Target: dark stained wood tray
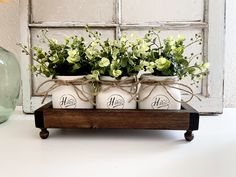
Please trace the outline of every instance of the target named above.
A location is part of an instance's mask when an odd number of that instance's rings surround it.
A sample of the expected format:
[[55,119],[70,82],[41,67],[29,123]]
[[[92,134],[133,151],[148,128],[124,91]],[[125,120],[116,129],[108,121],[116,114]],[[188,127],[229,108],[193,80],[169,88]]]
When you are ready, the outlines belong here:
[[182,107],[181,110],[126,110],[98,109],[53,109],[51,103],[48,103],[35,111],[35,123],[36,127],[41,129],[40,136],[42,139],[46,139],[49,135],[48,128],[67,128],[90,129],[147,129],[170,130],[186,130],[186,133],[184,134],[186,141],[192,141],[194,137],[191,131],[198,130],[199,124],[199,113],[194,109],[186,103],[182,103]]

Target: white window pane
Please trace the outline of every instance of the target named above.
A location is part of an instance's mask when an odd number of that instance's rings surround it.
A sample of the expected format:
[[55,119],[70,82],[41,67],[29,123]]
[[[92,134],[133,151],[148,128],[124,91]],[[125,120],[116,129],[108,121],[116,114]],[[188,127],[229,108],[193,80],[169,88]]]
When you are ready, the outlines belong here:
[[144,0],[146,1],[140,0],[122,0],[122,22],[125,23],[143,23],[163,21],[201,21],[203,20],[204,4],[204,0]]
[[[63,42],[65,37],[70,36],[74,34],[78,36],[83,36],[87,41],[88,37],[88,33],[84,30],[86,29],[70,28],[50,28],[49,30],[48,28],[48,32],[47,36],[50,38],[53,38],[57,40],[59,42],[57,43]],[[34,46],[41,47],[45,50],[47,50],[47,44],[46,44],[42,42],[42,38],[38,38],[37,35],[41,35],[41,28],[35,28],[31,30],[31,32],[32,40],[31,38],[32,43],[32,47]],[[36,92],[36,90],[41,83],[49,79],[40,75],[38,76],[33,75],[32,77],[33,87],[32,89],[33,95],[38,95]],[[102,32],[102,39],[104,40],[108,38],[113,39],[114,39],[115,34],[115,30],[113,29],[91,29],[91,30],[100,32],[101,34]],[[51,84],[46,84],[40,91],[40,92],[43,91],[47,90],[47,89],[50,85]]]
[[[186,38],[186,39],[185,43],[188,44],[192,41],[189,40],[192,38],[194,38],[195,34],[199,34],[203,35],[202,30],[187,30],[189,31],[181,30],[167,30],[165,31],[161,31],[160,36],[161,40],[162,40],[168,36],[172,36],[176,38],[180,34],[184,35]],[[191,53],[198,54],[203,53],[203,44],[199,45],[199,43],[196,44],[186,49],[185,54],[187,57],[191,56]],[[149,30],[123,30],[122,33],[124,33],[128,35],[133,34],[136,36],[143,37],[146,33]],[[195,94],[200,93],[201,93],[201,82],[193,86],[191,86]],[[190,78],[188,77],[180,81],[183,83],[190,86],[190,85],[192,82]],[[196,62],[196,61],[201,63],[203,59],[202,55],[199,55],[197,61],[196,58],[191,62]]]
[[112,23],[115,15],[115,0],[59,0],[32,0],[32,14],[33,18],[32,21],[35,22],[50,21],[55,22],[72,21],[88,23],[105,22]]

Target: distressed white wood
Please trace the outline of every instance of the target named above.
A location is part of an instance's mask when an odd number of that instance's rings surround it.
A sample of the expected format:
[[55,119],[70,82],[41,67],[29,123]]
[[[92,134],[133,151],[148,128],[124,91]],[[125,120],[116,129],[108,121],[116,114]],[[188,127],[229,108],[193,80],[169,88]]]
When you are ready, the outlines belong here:
[[[207,97],[207,98],[201,94],[197,96],[202,100],[200,101],[195,98],[187,104],[190,104],[192,106],[202,114],[219,114],[223,112],[222,108],[221,110],[223,100],[222,97]],[[185,98],[184,95],[183,98]]]
[[[215,99],[219,100],[219,103],[210,102],[206,106],[208,110],[208,112],[212,112],[215,110],[219,110],[216,112],[222,112],[223,110],[223,90],[224,68],[224,48],[225,26],[225,0],[220,0],[216,1],[212,0],[209,0],[209,27],[208,48],[208,58],[207,58],[210,64],[210,74],[208,77],[208,82],[209,98],[204,98],[207,100],[211,98],[215,98]],[[197,108],[200,105],[196,105]],[[214,105],[215,107],[212,106]]]
[[[23,111],[27,113],[32,112],[31,103],[31,81],[32,83],[31,76],[31,72],[27,69],[30,63],[30,57],[22,53],[21,56],[21,68],[22,82],[23,102]],[[30,32],[28,27],[29,21],[29,13],[30,5],[28,0],[21,0],[20,3],[20,20],[21,42],[29,47],[30,47]]]
[[114,22],[115,0],[69,0],[71,1],[65,0],[32,0],[32,22],[51,21],[55,22],[68,21],[91,22],[105,22],[110,23]]
[[116,0],[116,4],[115,2],[116,6],[115,17],[115,20],[117,25],[116,28],[116,39],[118,39],[121,35],[121,27],[120,29],[121,21],[121,0]]
[[204,22],[174,22],[162,21],[164,22],[160,22],[142,23],[123,23],[120,25],[121,29],[127,30],[128,29],[132,29],[149,28],[155,28],[168,30],[175,29],[188,29],[197,28],[199,29],[208,28],[208,24]]
[[[21,70],[22,82],[23,102],[23,111],[26,113],[31,113],[35,110],[41,106],[42,97],[34,97],[32,94],[32,74],[28,67],[31,63],[32,62],[30,56],[26,56],[26,55],[22,53],[21,56]],[[30,30],[28,26],[30,21],[30,0],[20,0],[20,25],[21,39],[20,37],[21,42],[29,48],[31,48],[31,39]],[[50,101],[50,97],[45,100],[45,103],[48,103]]]
[[57,28],[66,27],[68,28],[73,27],[71,28],[78,27],[85,27],[87,24],[89,27],[93,27],[97,28],[95,27],[104,28],[110,28],[119,26],[118,24],[108,23],[90,23],[74,22],[39,22],[35,23],[31,23],[30,22],[29,27],[40,28],[44,27],[47,28],[52,28],[52,27]]
[[[119,20],[116,24],[110,23],[91,23],[71,22],[43,22],[31,23],[30,22],[29,27],[40,28],[45,27],[52,28],[52,27],[56,28],[67,27],[67,28],[74,27],[83,27],[87,25],[90,27],[92,27],[97,28],[95,27],[104,28],[114,28],[112,27],[120,28],[124,30],[131,29],[151,28],[156,28],[168,30],[173,29],[193,29],[191,28],[207,29],[208,27],[208,23],[204,22],[167,22],[169,21],[163,22],[141,23],[121,23]],[[117,9],[118,12],[116,13],[119,13],[119,10]]]
[[[212,0],[209,0],[209,12],[208,10],[209,15],[208,19],[204,19],[209,22],[209,28],[208,43],[207,47],[205,46],[208,50],[208,56],[204,59],[210,63],[210,73],[206,81],[208,85],[205,85],[205,89],[207,89],[204,94],[204,86],[203,88],[203,92],[200,96],[202,100],[201,102],[194,100],[189,103],[194,107],[194,108],[203,113],[223,113],[223,93],[224,71],[224,48],[225,26],[225,0],[220,0],[216,1]],[[202,96],[206,94],[208,96]]]
[[125,23],[129,23],[138,22],[136,23],[145,22],[168,21],[202,21],[203,19],[204,0],[144,0],[146,1],[140,0],[122,0],[122,22]]
[[[203,48],[203,61],[206,62],[208,61],[208,44],[209,46],[208,40],[209,32],[209,28],[204,28],[203,31],[203,41],[204,39]],[[209,79],[207,75],[202,81],[202,94],[207,97],[211,96],[209,94]],[[209,23],[209,2],[208,0],[204,0],[205,4],[204,2],[204,22]]]

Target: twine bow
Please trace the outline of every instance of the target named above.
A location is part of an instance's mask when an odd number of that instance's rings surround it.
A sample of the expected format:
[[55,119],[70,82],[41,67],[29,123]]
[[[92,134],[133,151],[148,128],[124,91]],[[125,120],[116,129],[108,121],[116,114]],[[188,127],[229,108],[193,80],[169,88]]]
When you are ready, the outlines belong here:
[[[44,95],[43,99],[41,103],[45,103],[44,102],[49,93],[50,92],[61,86],[65,85],[73,87],[74,91],[75,91],[77,96],[83,101],[85,102],[89,102],[94,105],[95,105],[94,101],[88,98],[86,94],[90,94],[85,91],[83,86],[92,83],[92,82],[93,81],[88,79],[84,77],[82,78],[71,80],[67,80],[55,79],[51,79],[44,82],[39,85],[36,91],[37,92],[40,94]],[[43,92],[39,92],[40,88],[47,83],[51,83],[49,82],[54,82],[54,84],[45,91]],[[81,89],[76,86],[80,85],[81,87]]]
[[[117,80],[111,81],[103,80],[97,81],[102,85],[108,86],[102,90],[105,91],[106,91],[110,89],[115,87],[120,89],[125,92],[131,96],[131,98],[128,102],[130,103],[132,100],[136,100],[137,92],[137,87],[138,89],[137,85],[138,85],[137,77],[128,77],[123,80]],[[127,88],[129,89],[131,90],[127,90]]]
[[[181,83],[177,83],[174,81],[169,79],[162,81],[156,81],[150,80],[144,79],[146,80],[141,80],[139,83],[146,85],[148,85],[141,90],[143,91],[147,88],[151,86],[153,86],[153,87],[147,96],[137,102],[141,102],[147,99],[152,93],[156,88],[158,86],[162,86],[170,97],[175,101],[179,103],[184,102],[188,103],[190,101],[195,97],[199,100],[201,101],[201,100],[197,95],[193,93],[193,91],[190,87],[186,85]],[[184,101],[183,100],[181,101],[177,100],[169,91],[167,88],[171,88],[182,91],[190,95],[191,95],[190,98]],[[181,88],[177,87],[179,86],[183,87]],[[140,93],[140,90],[139,91]]]

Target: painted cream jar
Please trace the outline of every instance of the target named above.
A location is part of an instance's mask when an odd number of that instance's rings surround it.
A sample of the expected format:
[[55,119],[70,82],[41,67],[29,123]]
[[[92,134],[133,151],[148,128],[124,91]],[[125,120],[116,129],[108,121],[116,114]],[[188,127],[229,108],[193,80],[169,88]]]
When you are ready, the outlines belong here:
[[[84,93],[82,95],[78,90],[76,94],[76,92],[73,86],[69,85],[61,85],[54,90],[53,89],[52,96],[52,100],[53,108],[70,109],[91,109],[93,108],[93,104],[91,102],[93,99],[91,85],[87,84],[85,85],[75,85],[75,87],[76,87]],[[85,77],[86,76],[57,76],[56,78],[60,80],[67,81],[72,81],[77,79],[81,79]],[[88,101],[83,101],[88,99],[91,100],[90,102]],[[78,92],[79,96],[77,94]]]
[[[136,109],[136,99],[132,99],[132,98],[136,92],[136,89],[132,82],[136,82],[134,77],[122,77],[120,81],[128,81],[128,83],[122,84],[119,86],[112,86],[111,82],[116,81],[118,81],[114,78],[107,76],[102,76],[101,79],[101,87],[99,92],[96,97],[96,109]],[[110,84],[106,84],[104,83],[109,82]],[[128,93],[130,92],[134,94],[132,94]]]
[[[176,83],[178,82],[178,78],[174,76],[167,77],[165,76],[156,76],[144,74],[140,77],[141,85],[139,89],[138,98],[139,99],[138,106],[139,109],[167,109],[180,110],[181,108],[181,94],[180,90],[176,89],[179,86],[171,83]],[[157,84],[150,84],[152,81],[156,83],[161,82],[159,83],[163,83],[163,85]],[[164,84],[168,81],[171,84]],[[172,87],[177,87],[175,88],[170,88]]]

